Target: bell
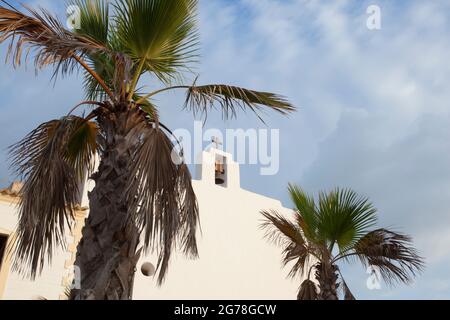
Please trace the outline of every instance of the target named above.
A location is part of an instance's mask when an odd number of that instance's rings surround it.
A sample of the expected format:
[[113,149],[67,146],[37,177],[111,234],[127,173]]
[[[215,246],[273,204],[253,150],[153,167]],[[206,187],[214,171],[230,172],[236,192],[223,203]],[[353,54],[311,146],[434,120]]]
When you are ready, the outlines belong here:
[[225,168],[224,164],[219,161],[217,161],[215,167],[215,173],[216,177],[215,181],[216,185],[221,185],[225,184],[225,181],[223,176],[225,173]]
[[215,167],[216,174],[223,174],[225,173],[225,169],[223,164],[219,162],[216,162],[216,169]]
[[224,179],[220,177],[216,177],[215,181],[216,185],[223,185],[225,183]]

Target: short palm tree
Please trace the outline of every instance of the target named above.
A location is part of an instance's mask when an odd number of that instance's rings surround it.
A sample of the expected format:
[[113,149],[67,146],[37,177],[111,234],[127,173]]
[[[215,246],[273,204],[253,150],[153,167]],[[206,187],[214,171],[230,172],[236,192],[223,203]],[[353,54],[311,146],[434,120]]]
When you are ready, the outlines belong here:
[[[198,224],[198,208],[187,166],[183,161],[172,161],[172,151],[180,149],[169,130],[159,119],[154,97],[169,90],[184,89],[188,92],[184,108],[196,114],[204,114],[219,105],[224,117],[234,117],[239,109],[254,111],[259,117],[263,106],[285,115],[295,109],[282,97],[271,93],[254,91],[226,85],[184,85],[182,81],[198,57],[197,0],[73,0],[72,4],[79,7],[79,28],[71,31],[45,10],[37,11],[27,7],[20,10],[0,0],[0,43],[10,39],[9,55],[14,66],[19,66],[24,56],[33,57],[36,68],[54,66],[54,77],[79,70],[83,71],[87,99],[76,106],[66,116],[42,124],[11,149],[13,165],[24,181],[15,249],[15,268],[33,277],[40,273],[46,261],[50,261],[55,246],[64,244],[64,231],[73,220],[73,211],[79,200],[79,185],[87,173],[95,182],[95,188],[90,194],[90,213],[85,225],[75,264],[81,270],[81,289],[73,290],[73,299],[130,299],[136,264],[142,249],[155,251],[160,256],[157,265],[159,284],[164,281],[172,251],[178,248],[190,257],[197,257],[196,232]],[[162,89],[144,91],[145,80]],[[92,107],[91,111],[77,117],[74,113],[83,107]],[[99,168],[93,173],[93,158],[98,153],[100,160]]]
[[396,282],[405,283],[410,283],[415,275],[423,269],[424,261],[411,245],[411,237],[385,229],[372,230],[376,222],[376,210],[368,199],[357,195],[354,191],[347,189],[336,189],[328,193],[321,192],[317,201],[297,186],[290,184],[289,189],[290,196],[295,206],[294,211],[295,220],[291,220],[274,211],[262,211],[264,221],[261,227],[266,231],[266,237],[283,248],[283,257],[282,261],[284,266],[291,266],[289,277],[301,276],[305,278],[299,289],[298,300],[338,300],[338,288],[341,287],[345,300],[353,300],[354,296],[349,289],[338,267],[339,263],[360,261],[364,266],[379,270],[380,275],[390,286]]

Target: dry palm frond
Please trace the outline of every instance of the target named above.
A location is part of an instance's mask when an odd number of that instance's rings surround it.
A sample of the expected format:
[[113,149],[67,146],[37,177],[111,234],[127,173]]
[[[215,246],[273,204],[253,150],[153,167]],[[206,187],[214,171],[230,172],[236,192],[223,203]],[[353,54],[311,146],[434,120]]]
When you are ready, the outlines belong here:
[[317,288],[314,282],[310,280],[305,280],[301,285],[299,289],[299,291],[297,297],[298,300],[316,300],[318,299],[318,295]]
[[63,73],[70,72],[76,66],[79,61],[75,60],[88,53],[106,51],[106,48],[101,44],[88,37],[75,34],[65,29],[59,20],[58,20],[48,12],[44,10],[38,11],[25,7],[29,15],[23,13],[16,9],[11,7],[7,8],[0,5],[0,44],[8,39],[11,40],[8,52],[8,56],[13,56],[13,65],[20,65],[25,48],[28,54],[32,49],[34,52],[34,59],[36,68],[41,68],[51,64],[56,66],[55,75],[60,71]]
[[192,177],[186,164],[182,163],[178,166],[177,189],[179,199],[181,219],[181,224],[180,241],[183,250],[186,255],[194,258],[198,257],[198,251],[196,237],[197,226],[199,225],[199,216],[197,200],[192,185]]
[[292,261],[295,261],[288,275],[289,277],[294,278],[296,275],[305,273],[309,260],[310,255],[313,253],[305,240],[301,231],[296,225],[282,216],[275,210],[269,211],[260,211],[264,218],[264,222],[260,227],[266,231],[265,237],[276,245],[280,245],[283,249],[282,263],[285,266]]
[[189,87],[185,104],[186,108],[192,111],[194,115],[199,114],[206,116],[209,110],[214,108],[214,103],[218,103],[221,107],[222,114],[225,119],[236,117],[237,111],[240,109],[244,111],[248,109],[252,111],[262,120],[260,114],[264,106],[268,107],[284,115],[296,110],[284,97],[271,93],[254,91],[238,87],[226,85],[217,85],[195,86]]
[[266,230],[266,238],[272,241],[276,244],[284,243],[286,239],[287,240],[294,243],[301,245],[306,245],[305,241],[298,227],[287,219],[282,216],[281,214],[274,210],[268,211],[261,211],[261,213],[265,219],[261,227],[262,229]]
[[19,214],[19,222],[14,247],[16,252],[14,268],[34,278],[43,268],[46,258],[50,261],[55,245],[65,245],[65,228],[70,226],[73,218],[73,207],[79,202],[79,184],[80,180],[91,166],[92,162],[92,157],[95,152],[95,141],[96,126],[78,117],[70,116],[59,120],[55,120],[42,124],[10,149],[13,166],[24,182],[21,194]]
[[413,276],[420,272],[424,266],[424,260],[411,245],[411,237],[384,229],[379,229],[369,233],[360,240],[354,247],[354,253],[350,253],[349,256],[356,255],[362,262],[365,266],[374,266],[379,268],[382,278],[389,284],[393,284],[395,281],[405,283],[410,283]]
[[147,250],[155,250],[159,252],[159,259],[157,267],[159,272],[158,283],[162,283],[166,274],[172,250],[178,245],[182,246],[186,254],[196,257],[198,252],[195,237],[198,221],[198,204],[191,183],[191,178],[184,164],[176,164],[173,152],[174,146],[166,134],[159,129],[148,126],[142,130],[142,143],[134,155],[131,176],[135,178],[130,180],[127,190],[128,200],[131,204],[130,211],[138,227],[144,234],[144,245]]

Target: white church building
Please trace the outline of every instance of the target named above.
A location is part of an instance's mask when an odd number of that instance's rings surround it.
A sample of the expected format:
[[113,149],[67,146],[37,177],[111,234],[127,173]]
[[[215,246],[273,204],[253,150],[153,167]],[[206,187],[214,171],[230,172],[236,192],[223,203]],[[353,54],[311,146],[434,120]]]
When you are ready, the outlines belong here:
[[[157,286],[155,278],[146,276],[141,271],[143,265],[155,264],[156,260],[151,256],[144,256],[138,263],[133,294],[135,300],[157,300],[161,299],[176,300],[264,300],[295,299],[301,279],[291,280],[286,278],[287,270],[281,270],[281,249],[264,240],[264,231],[260,230],[261,220],[260,211],[264,209],[275,209],[282,213],[289,214],[291,210],[282,207],[282,202],[242,189],[240,183],[240,168],[231,155],[215,148],[202,152],[193,185],[200,207],[201,231],[198,236],[200,259],[190,260],[179,254],[174,254],[169,269],[167,279],[161,287]],[[71,233],[67,235],[68,246],[55,254],[51,264],[46,266],[41,276],[34,281],[26,279],[11,270],[11,260],[5,249],[8,243],[12,239],[17,222],[17,205],[20,195],[20,184],[16,183],[6,189],[0,190],[0,299],[14,300],[47,299],[51,300],[66,299],[64,293],[67,287],[71,284],[77,244],[80,239],[84,221],[89,212],[87,196],[87,192],[92,186],[91,182],[86,185],[81,205],[76,209],[76,220]]]

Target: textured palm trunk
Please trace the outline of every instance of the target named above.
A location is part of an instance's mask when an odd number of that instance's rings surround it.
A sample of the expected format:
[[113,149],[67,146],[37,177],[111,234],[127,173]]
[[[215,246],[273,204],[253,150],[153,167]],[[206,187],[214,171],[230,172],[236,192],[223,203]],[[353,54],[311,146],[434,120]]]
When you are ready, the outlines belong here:
[[337,267],[328,263],[319,263],[316,267],[316,279],[318,279],[320,292],[319,293],[318,300],[338,300],[337,289],[339,285],[337,282],[338,278],[337,271]]
[[129,110],[126,105],[118,105],[115,113],[106,113],[98,116],[99,127],[105,139],[99,142],[103,149],[98,170],[92,178],[95,182],[95,189],[89,193],[90,209],[78,248],[75,265],[79,268],[81,280],[81,288],[76,288],[72,293],[72,298],[79,300],[128,300],[132,298],[132,290],[137,261],[139,257],[138,249],[139,241],[139,234],[137,228],[130,220],[129,206],[125,197],[133,149],[137,147],[138,139],[135,133],[135,127],[138,122],[138,111]]

